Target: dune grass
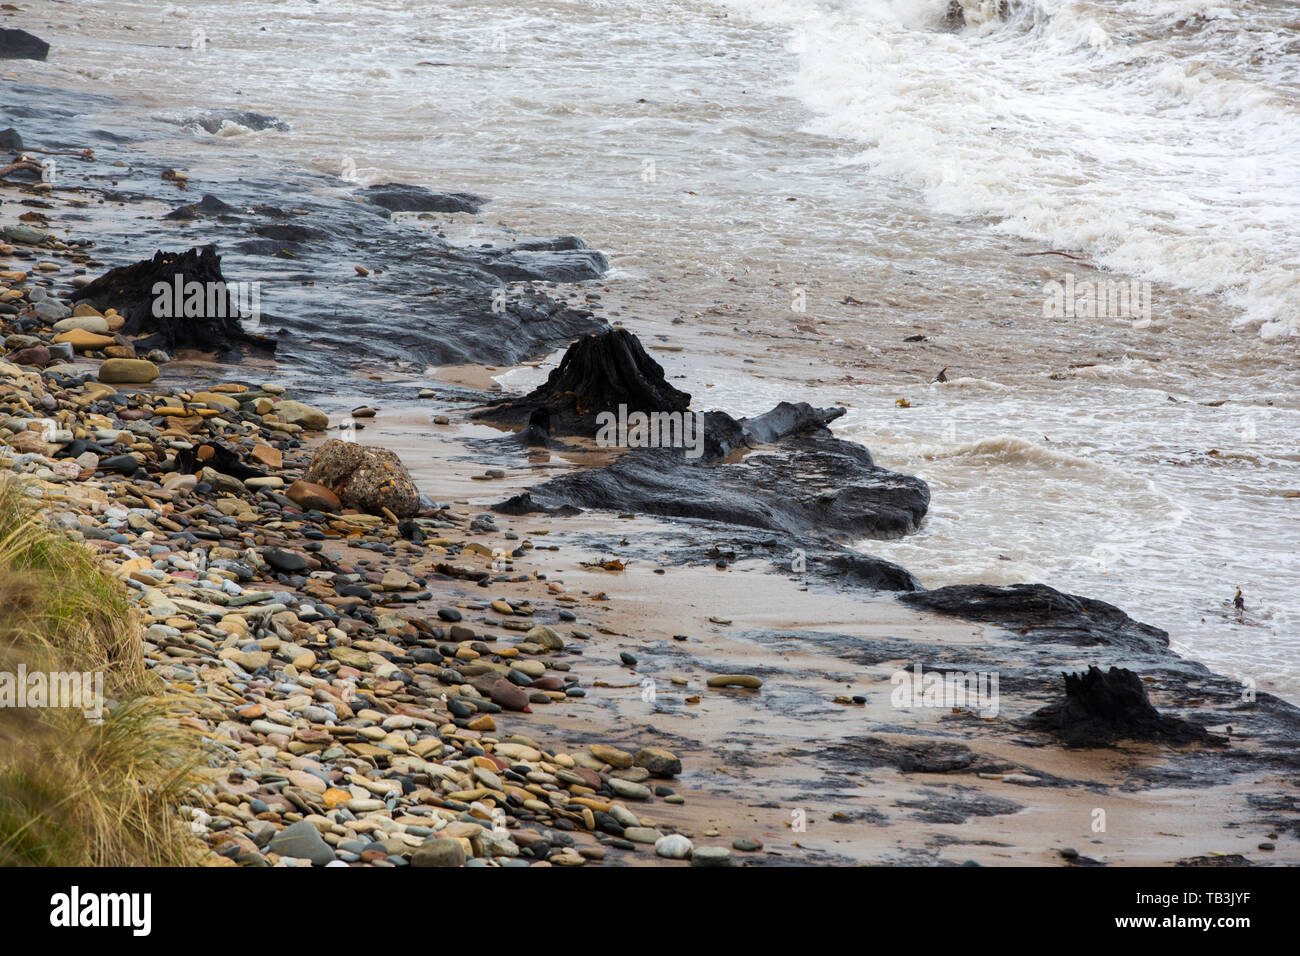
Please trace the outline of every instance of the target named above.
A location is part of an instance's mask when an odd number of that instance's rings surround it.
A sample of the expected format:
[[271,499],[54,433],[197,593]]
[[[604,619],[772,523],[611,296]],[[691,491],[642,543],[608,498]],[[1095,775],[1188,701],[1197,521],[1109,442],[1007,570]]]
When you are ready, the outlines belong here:
[[110,575],[86,548],[49,528],[16,478],[0,477],[0,671],[16,675],[23,664],[27,673],[102,672],[106,703],[101,724],[89,721],[82,709],[0,707],[0,864],[50,866],[184,865],[195,861],[200,848],[175,810],[195,786],[201,750],[199,734],[177,722],[185,702],[158,692],[161,685],[143,666],[140,626],[131,609],[124,584]]

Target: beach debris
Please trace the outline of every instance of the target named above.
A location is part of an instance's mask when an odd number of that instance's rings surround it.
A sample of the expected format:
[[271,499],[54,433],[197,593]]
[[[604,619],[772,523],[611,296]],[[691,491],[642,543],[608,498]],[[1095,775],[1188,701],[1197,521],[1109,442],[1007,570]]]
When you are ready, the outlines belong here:
[[373,514],[379,514],[386,510],[399,518],[410,518],[420,510],[419,492],[406,469],[396,454],[388,449],[332,439],[321,445],[304,474],[304,481],[327,487],[345,505]]

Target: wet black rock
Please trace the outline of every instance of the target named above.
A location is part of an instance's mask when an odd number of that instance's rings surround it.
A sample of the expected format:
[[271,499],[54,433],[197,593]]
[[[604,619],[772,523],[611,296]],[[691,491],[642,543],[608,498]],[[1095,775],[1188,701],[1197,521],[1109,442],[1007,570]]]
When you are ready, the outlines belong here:
[[310,226],[294,223],[273,222],[272,223],[255,226],[252,231],[261,237],[272,240],[277,243],[302,243],[325,239],[327,234],[323,231]]
[[301,555],[280,548],[267,548],[262,551],[262,558],[275,570],[284,573],[292,573],[304,570],[309,567],[307,560]]
[[22,59],[45,60],[50,48],[48,43],[21,29],[0,29],[0,59]]
[[357,193],[369,202],[391,212],[412,212],[477,213],[486,200],[481,197],[466,193],[435,192],[420,186],[395,183],[371,185]]
[[944,790],[924,788],[917,791],[919,799],[897,800],[895,806],[913,809],[920,812],[912,814],[913,818],[928,823],[962,824],[971,816],[984,817],[1016,813],[1023,810],[1023,806],[1012,801],[984,793],[973,787],[956,786]]
[[910,605],[968,620],[997,624],[1039,641],[1052,641],[1079,646],[1114,646],[1141,653],[1157,653],[1169,647],[1168,633],[1158,628],[1135,621],[1117,607],[1095,599],[1063,593],[1044,584],[1017,584],[1008,586],[978,585],[957,585],[902,595],[899,599]]
[[896,538],[917,529],[928,507],[929,491],[923,480],[874,467],[866,448],[828,436],[798,436],[786,439],[778,449],[728,464],[709,458],[688,459],[680,449],[645,449],[629,452],[608,466],[564,475],[497,504],[493,509],[504,514],[575,513],[575,509],[595,509],[694,519],[787,532],[796,536],[848,540],[865,537]]
[[234,208],[211,194],[205,194],[199,202],[183,205],[162,217],[169,220],[190,220],[207,217],[226,216],[235,214]]
[[241,126],[254,131],[272,130],[281,131],[289,131],[289,125],[273,116],[256,112],[231,109],[205,110],[204,112],[184,116],[178,121],[179,125],[191,129],[201,129],[211,134],[216,134],[228,126]]
[[809,553],[805,558],[809,571],[838,579],[843,583],[876,590],[907,592],[921,590],[921,586],[917,578],[905,568],[893,562],[859,553],[846,551],[818,559]]
[[1261,865],[1239,854],[1229,854],[1222,856],[1202,856],[1185,858],[1174,862],[1174,867],[1236,868],[1241,867],[1249,867]]
[[1089,747],[1107,746],[1119,740],[1157,740],[1175,744],[1224,742],[1201,726],[1176,718],[1159,714],[1151,704],[1141,678],[1134,671],[1114,666],[1105,672],[1091,665],[1086,673],[1064,674],[1065,698],[1036,712],[1024,721],[1025,727],[1054,733],[1070,746]]
[[825,757],[838,766],[861,768],[888,766],[905,773],[918,773],[985,772],[994,768],[987,760],[960,743],[941,741],[920,741],[913,743],[894,743],[878,738],[865,736],[845,738],[842,742],[827,747],[824,752]]
[[133,474],[140,466],[140,461],[136,456],[129,454],[124,454],[106,458],[100,461],[98,466],[99,470],[108,473],[114,473]]
[[543,419],[554,434],[588,435],[598,441],[607,416],[620,416],[629,410],[645,415],[676,416],[677,426],[660,425],[658,438],[676,446],[631,449],[607,466],[564,475],[494,506],[497,512],[514,515],[541,512],[569,514],[585,508],[703,520],[838,540],[866,537],[894,538],[917,529],[928,508],[929,490],[922,480],[876,468],[867,448],[834,438],[826,426],[844,413],[844,408],[815,408],[805,403],[783,402],[762,416],[738,419],[717,410],[698,415],[689,411],[690,395],[668,384],[663,370],[630,331],[615,329],[575,341],[544,383],[532,392],[482,409],[472,417],[508,423],[528,421],[534,431]]
[[14,128],[10,127],[0,131],[0,149],[8,149],[18,151],[23,150],[23,143],[20,135]]
[[483,256],[482,268],[505,282],[546,281],[561,283],[572,283],[600,278],[609,268],[607,258],[598,251],[590,248],[577,237],[568,236],[553,239],[531,240],[498,249],[480,249],[478,253]]

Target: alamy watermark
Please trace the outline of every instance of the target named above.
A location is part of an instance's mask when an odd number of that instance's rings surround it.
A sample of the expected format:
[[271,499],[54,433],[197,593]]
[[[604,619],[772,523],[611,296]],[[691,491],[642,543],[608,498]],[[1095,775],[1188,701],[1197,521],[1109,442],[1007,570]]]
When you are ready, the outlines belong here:
[[102,672],[28,672],[25,664],[19,664],[17,672],[0,671],[0,708],[34,709],[54,708],[81,709],[88,720],[94,724],[102,721],[104,705],[104,680]]
[[74,884],[67,893],[55,893],[50,899],[49,925],[58,928],[130,928],[134,937],[150,936],[152,899],[151,893],[83,892]]
[[1043,317],[1048,318],[1106,318],[1132,320],[1136,326],[1138,322],[1150,323],[1152,314],[1151,286],[1150,282],[1107,280],[1078,282],[1073,274],[1066,273],[1063,281],[1050,280],[1044,284]]
[[915,707],[940,708],[963,708],[974,711],[984,718],[995,718],[999,711],[998,672],[923,671],[922,665],[917,661],[910,670],[900,669],[891,676],[891,682],[894,686],[891,696],[891,703],[895,708],[904,709]]
[[704,413],[685,411],[630,412],[625,404],[619,404],[617,414],[611,411],[602,411],[596,416],[597,425],[596,444],[603,448],[617,447],[630,448],[684,448],[688,459],[700,458],[704,450]]
[[194,318],[198,317],[237,318],[247,320],[253,329],[260,325],[261,313],[260,308],[261,282],[196,281],[185,281],[184,276],[177,272],[171,282],[159,281],[153,285],[152,315],[157,318]]

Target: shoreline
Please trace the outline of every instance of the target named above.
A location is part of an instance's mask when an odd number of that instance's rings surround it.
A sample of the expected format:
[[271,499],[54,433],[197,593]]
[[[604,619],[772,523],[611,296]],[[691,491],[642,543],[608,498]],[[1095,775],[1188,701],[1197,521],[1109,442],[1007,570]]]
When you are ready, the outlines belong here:
[[[624,811],[638,815],[638,822],[662,823],[693,835],[701,844],[728,846],[734,838],[761,840],[767,852],[734,850],[733,862],[815,862],[819,860],[900,863],[1010,862],[1040,864],[1081,860],[1097,853],[1103,863],[1168,863],[1226,853],[1269,864],[1300,861],[1300,847],[1288,840],[1264,840],[1276,829],[1295,828],[1294,796],[1276,806],[1253,806],[1242,795],[1243,774],[1270,793],[1289,793],[1284,767],[1290,766],[1275,748],[1292,744],[1300,727],[1300,711],[1274,699],[1272,716],[1230,707],[1229,681],[1196,671],[1199,666],[1170,653],[1145,658],[1143,663],[1165,667],[1152,691],[1153,701],[1162,712],[1171,707],[1184,716],[1204,715],[1212,727],[1222,727],[1226,713],[1237,726],[1235,762],[1230,766],[1203,749],[1173,750],[1154,745],[1131,745],[1093,752],[1067,750],[1042,742],[1024,744],[1022,731],[1008,726],[994,734],[987,725],[940,712],[902,715],[887,704],[888,678],[917,654],[928,654],[927,667],[950,663],[954,654],[976,665],[1006,668],[1023,680],[1015,704],[1017,718],[1055,695],[1049,675],[1060,669],[1081,667],[1095,660],[1115,660],[1125,655],[1056,647],[1039,654],[997,626],[974,624],[904,608],[888,596],[848,593],[814,582],[808,586],[773,576],[761,560],[733,562],[726,572],[669,562],[664,575],[642,572],[646,565],[657,562],[654,545],[628,544],[634,562],[622,573],[586,570],[568,560],[570,548],[583,551],[587,560],[596,557],[605,545],[614,553],[629,527],[645,538],[681,534],[701,545],[718,538],[716,530],[686,530],[647,518],[620,521],[612,532],[608,520],[594,515],[560,519],[537,516],[497,517],[501,529],[528,538],[565,542],[560,552],[532,550],[518,562],[547,578],[500,584],[501,590],[530,600],[552,627],[561,602],[548,585],[562,575],[566,594],[610,591],[609,605],[586,596],[567,606],[584,609],[579,623],[598,632],[589,640],[566,641],[591,654],[562,656],[559,662],[575,664],[587,696],[544,707],[525,718],[510,718],[510,730],[539,736],[539,742],[564,741],[549,748],[555,759],[543,760],[542,776],[557,779],[558,770],[571,768],[559,757],[566,754],[577,765],[582,746],[589,742],[625,744],[629,756],[640,746],[663,744],[684,762],[678,780],[686,798],[684,804],[627,802]],[[458,526],[454,533],[471,542],[484,534],[467,534],[472,512],[489,512],[488,504],[528,487],[537,466],[507,466],[507,479],[479,482],[470,470],[502,466],[483,448],[463,444],[458,426],[432,426],[419,421],[429,403],[388,402],[358,439],[395,449],[423,492],[457,507],[439,517]],[[248,367],[179,361],[165,365],[158,381],[125,389],[194,391],[212,383],[250,387]],[[899,743],[931,750],[952,743],[978,754],[979,758],[942,772],[908,771],[892,765]],[[277,823],[308,816],[293,795],[314,807],[329,792],[317,793],[311,771],[286,764],[272,775],[273,784],[286,768],[299,776],[284,776],[297,791],[276,809]],[[1097,848],[1079,847],[1090,839],[1087,828],[1100,791],[1113,819],[1138,818],[1141,826],[1117,825],[1113,840]],[[237,638],[223,647],[256,663],[261,655],[294,668],[294,662],[277,655],[287,642],[273,625],[266,637],[245,643]],[[765,681],[760,691],[711,691],[701,687],[701,677],[743,666],[746,673],[762,672]],[[396,559],[369,553],[367,571],[382,577],[392,562],[413,556],[399,544],[403,539],[384,523],[358,519],[352,523],[368,536],[378,526],[397,553]],[[154,663],[169,666],[195,655],[204,660],[204,648],[168,633],[169,643],[153,643]],[[298,761],[322,742],[317,733],[332,733],[325,726],[289,711],[290,721],[278,725],[306,731],[306,748],[280,749],[272,759],[285,752]],[[241,523],[242,509],[226,515],[200,496],[206,520],[219,513],[269,540],[282,537],[280,527],[264,528],[282,518],[262,516]],[[247,863],[260,853],[251,822],[260,815],[252,812],[248,820],[238,813],[234,824],[208,833],[246,832],[253,848],[239,839],[218,841],[216,845],[234,844]],[[226,779],[224,792],[205,813],[216,807],[254,808],[245,781]],[[492,381],[484,369],[465,366],[442,377],[451,384],[482,392]],[[482,604],[466,584],[438,580],[440,589],[428,599],[447,606],[453,596],[463,602]],[[393,396],[391,376],[379,376],[386,381],[365,383],[359,375],[346,380],[356,388],[358,401]],[[737,610],[704,612],[705,600],[715,602],[718,573],[727,574]],[[165,517],[196,503],[184,497],[168,502],[137,493],[145,508]],[[452,416],[471,399],[453,390],[435,397],[437,411]],[[180,633],[214,630],[211,610],[174,615],[193,624]],[[648,709],[640,696],[642,675],[668,685],[654,698],[662,709]],[[751,752],[739,758],[707,737],[736,739],[749,735]],[[701,697],[701,705],[679,703],[675,695],[687,694],[670,681],[675,669],[685,671],[686,689]],[[47,387],[6,368],[6,388],[24,382],[36,401]],[[224,711],[219,723],[246,724],[255,738],[270,739],[251,725],[265,717],[264,712],[246,720]],[[368,633],[359,640],[399,649],[364,650],[368,654],[407,656],[391,641]],[[804,811],[812,826],[796,839],[787,827],[792,811]],[[460,838],[470,853],[495,844],[491,832]],[[588,769],[602,775],[602,788],[641,774],[616,775],[613,765]],[[346,802],[382,817],[392,809],[374,810],[371,797],[349,793]],[[895,744],[894,749],[873,745],[858,751],[843,743],[865,736]],[[616,848],[620,862],[661,862],[655,856]],[[291,453],[300,460],[331,433],[325,431]],[[713,723],[703,735],[690,725],[705,718],[688,716],[695,705]],[[867,705],[834,703],[834,698],[867,691]],[[191,408],[208,404],[209,416],[191,415],[186,418],[219,419],[221,403],[189,402]],[[1176,684],[1190,679],[1201,681],[1202,704],[1192,704],[1197,695]],[[668,366],[673,353],[649,339],[646,346]],[[86,480],[60,473],[53,487],[64,490]],[[483,740],[462,728],[444,733],[459,746],[459,740]],[[638,658],[635,671],[623,666],[617,657],[621,649]],[[401,855],[387,843],[382,855],[368,843],[374,861]],[[576,864],[587,858],[577,853],[557,852],[558,862]],[[488,632],[509,639],[515,629],[488,623]],[[135,564],[124,572],[152,581],[150,569]],[[1202,820],[1194,834],[1180,833],[1191,814]],[[333,823],[320,828],[327,843],[339,835]],[[412,604],[407,608],[427,618],[437,608]],[[69,406],[56,398],[56,407],[80,415],[75,398]],[[707,618],[724,616],[739,625],[710,625]],[[320,648],[356,646],[351,634],[347,644],[325,640]],[[460,556],[483,565],[486,556],[471,551]],[[385,728],[386,715],[369,724],[391,732],[411,727]],[[543,653],[537,656],[545,673],[555,661]],[[1252,723],[1258,721],[1265,732],[1251,742]],[[1060,855],[1064,845],[1081,850],[1074,858]],[[227,712],[233,704],[224,690],[212,694],[224,701]],[[50,222],[77,229],[77,222],[61,223],[56,209]],[[94,365],[79,359],[76,373],[93,370]],[[298,474],[296,465],[277,470],[287,478]],[[1184,852],[1173,849],[1189,839],[1198,845]],[[582,840],[579,844],[608,852],[608,846]],[[15,195],[6,191],[6,223]],[[568,795],[587,785],[571,783],[562,789]],[[967,772],[969,768],[988,765],[1007,769]],[[1276,843],[1275,850],[1258,851],[1260,841]],[[218,656],[212,663],[239,678]],[[411,624],[421,641],[434,636]],[[694,634],[694,640],[674,642],[678,633]],[[479,632],[463,643],[486,643]],[[344,557],[359,560],[362,553],[350,548]],[[270,722],[259,725],[271,735],[279,733]],[[284,538],[296,551],[304,539]],[[457,817],[451,826],[477,826]],[[247,745],[242,729],[231,740]],[[273,377],[259,365],[260,382]],[[678,784],[666,779],[651,782],[675,788]],[[496,586],[478,597],[498,597]],[[488,608],[468,608],[491,619]],[[248,697],[237,709],[259,705]],[[364,723],[351,728],[365,739]],[[191,580],[183,574],[161,584]],[[360,842],[359,835],[331,842]],[[189,572],[183,565],[172,564],[171,571]],[[422,837],[421,824],[414,823],[414,835]],[[576,752],[562,750],[576,739]],[[179,198],[197,199],[198,189]],[[211,394],[241,394],[205,388]],[[370,660],[386,674],[389,666]],[[374,795],[374,787],[353,783]],[[474,811],[453,809],[453,817]],[[1273,738],[1280,728],[1291,736]],[[244,644],[259,643],[258,650],[248,650]],[[960,848],[945,857],[947,845]],[[88,278],[104,268],[88,268]],[[265,496],[251,495],[260,507]],[[307,398],[311,391],[290,390]],[[820,740],[822,751],[807,743]],[[62,270],[46,274],[63,279]],[[638,786],[650,778],[628,781]],[[810,642],[801,648],[796,638]]]

